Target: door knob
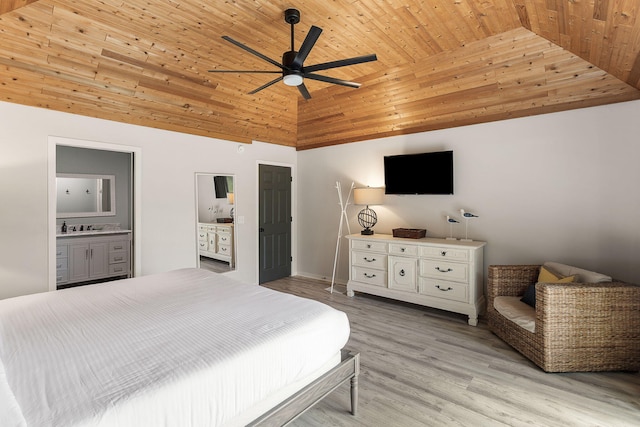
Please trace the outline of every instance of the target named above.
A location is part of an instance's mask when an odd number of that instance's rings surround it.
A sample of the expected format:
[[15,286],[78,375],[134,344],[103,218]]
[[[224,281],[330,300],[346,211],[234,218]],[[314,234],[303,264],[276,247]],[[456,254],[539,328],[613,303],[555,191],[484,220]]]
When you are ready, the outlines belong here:
[[266,230],[264,228],[260,227],[259,230],[259,232],[263,232]]

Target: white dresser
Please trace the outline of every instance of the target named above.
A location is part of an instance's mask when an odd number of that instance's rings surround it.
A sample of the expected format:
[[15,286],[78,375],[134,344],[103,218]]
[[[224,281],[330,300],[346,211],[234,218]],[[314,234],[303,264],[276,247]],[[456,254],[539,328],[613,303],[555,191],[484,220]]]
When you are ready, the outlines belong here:
[[468,325],[477,326],[478,316],[485,308],[485,299],[483,289],[483,248],[487,243],[478,241],[468,242],[432,238],[410,239],[377,234],[369,236],[354,234],[347,237],[349,241],[350,274],[347,286],[347,296],[353,296],[356,291],[469,315]]
[[230,268],[234,268],[233,227],[235,226],[231,223],[198,223],[198,241],[199,255],[223,261],[229,262]]

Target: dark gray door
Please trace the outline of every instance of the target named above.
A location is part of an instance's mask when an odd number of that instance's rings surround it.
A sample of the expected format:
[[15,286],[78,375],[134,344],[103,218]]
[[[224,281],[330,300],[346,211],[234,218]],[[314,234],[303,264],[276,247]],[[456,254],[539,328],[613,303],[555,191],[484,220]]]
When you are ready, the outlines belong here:
[[291,213],[291,169],[286,167],[259,164],[259,283],[263,283],[291,275],[291,224],[292,220]]

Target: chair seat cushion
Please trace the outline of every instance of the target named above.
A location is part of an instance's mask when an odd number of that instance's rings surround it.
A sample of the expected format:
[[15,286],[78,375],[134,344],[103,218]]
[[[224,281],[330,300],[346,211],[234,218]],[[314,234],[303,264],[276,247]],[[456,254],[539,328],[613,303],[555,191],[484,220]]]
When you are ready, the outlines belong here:
[[534,308],[521,301],[520,297],[508,296],[498,296],[494,298],[494,307],[496,311],[506,318],[532,333],[535,333],[535,320],[536,312]]

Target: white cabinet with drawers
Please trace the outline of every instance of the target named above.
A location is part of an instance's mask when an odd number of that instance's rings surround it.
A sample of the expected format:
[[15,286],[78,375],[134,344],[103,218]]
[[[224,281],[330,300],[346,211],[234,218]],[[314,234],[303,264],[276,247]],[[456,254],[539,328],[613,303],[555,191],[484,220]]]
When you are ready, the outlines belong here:
[[377,235],[366,236],[356,234],[347,236],[350,243],[350,275],[347,287],[347,295],[352,296],[357,291],[469,315],[468,325],[477,326],[478,316],[484,309],[485,305],[483,278],[483,248],[487,243],[477,241],[467,242],[430,238],[415,239],[395,238],[390,235]]
[[71,234],[57,237],[56,244],[56,279],[57,285],[62,287],[73,284],[96,281],[101,279],[131,276],[131,259],[130,255],[131,235],[129,231],[106,234]]
[[231,268],[234,268],[233,230],[234,225],[231,223],[198,223],[198,247],[199,255],[223,261],[229,262]]

